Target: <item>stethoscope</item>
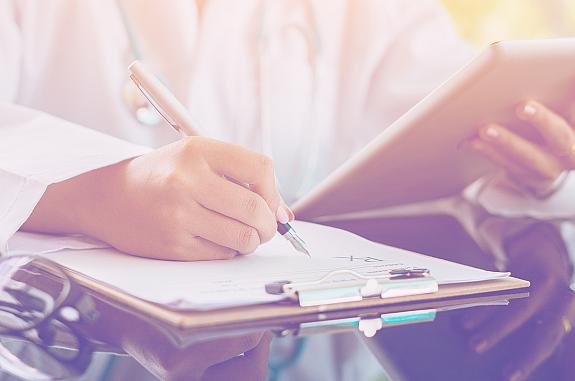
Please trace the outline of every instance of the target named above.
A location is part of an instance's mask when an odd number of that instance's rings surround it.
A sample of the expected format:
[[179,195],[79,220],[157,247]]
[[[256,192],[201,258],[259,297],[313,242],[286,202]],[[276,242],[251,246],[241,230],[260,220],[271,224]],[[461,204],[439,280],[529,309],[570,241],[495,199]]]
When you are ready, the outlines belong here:
[[[280,32],[294,32],[303,38],[307,47],[307,55],[308,63],[311,73],[311,88],[310,103],[303,122],[309,126],[298,126],[310,132],[304,141],[297,145],[299,152],[294,152],[294,156],[301,164],[298,168],[305,167],[305,171],[300,170],[297,188],[289,193],[297,196],[309,189],[314,180],[314,174],[318,170],[323,129],[319,126],[316,109],[318,82],[318,60],[321,54],[321,45],[314,11],[311,4],[306,0],[293,0],[289,6],[299,6],[303,11],[303,22],[291,22],[281,26]],[[262,152],[274,158],[273,127],[266,116],[272,107],[269,101],[273,95],[273,89],[269,89],[269,82],[273,69],[266,60],[269,53],[269,46],[270,24],[268,14],[267,0],[261,0],[259,11],[259,22],[256,29],[255,38],[255,50],[258,55],[256,77],[259,100],[259,121],[261,132]],[[128,77],[123,89],[123,97],[126,107],[135,120],[143,127],[153,128],[162,123],[162,118],[158,113],[141,95]],[[130,51],[132,58],[145,62],[146,58],[143,54],[136,34],[120,1],[116,0],[116,4],[120,14],[120,18],[127,37]]]

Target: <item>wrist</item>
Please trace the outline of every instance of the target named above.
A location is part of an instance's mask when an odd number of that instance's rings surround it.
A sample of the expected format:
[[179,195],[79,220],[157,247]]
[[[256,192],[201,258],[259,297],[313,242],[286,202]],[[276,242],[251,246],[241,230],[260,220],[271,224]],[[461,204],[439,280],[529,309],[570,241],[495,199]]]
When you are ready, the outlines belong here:
[[87,172],[61,182],[49,185],[28,219],[22,226],[22,230],[45,233],[62,234],[73,234],[77,233],[91,236],[100,239],[98,227],[99,223],[105,220],[105,211],[110,208],[103,202],[108,189],[114,189],[113,180],[122,169],[124,161],[117,164]]

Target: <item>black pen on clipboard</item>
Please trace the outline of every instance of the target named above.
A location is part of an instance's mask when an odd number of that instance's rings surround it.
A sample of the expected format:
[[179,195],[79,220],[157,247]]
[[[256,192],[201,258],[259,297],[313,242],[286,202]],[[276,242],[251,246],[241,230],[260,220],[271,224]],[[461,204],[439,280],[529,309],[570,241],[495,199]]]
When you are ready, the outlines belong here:
[[[129,67],[130,77],[146,98],[173,129],[186,136],[190,136],[199,135],[194,127],[188,112],[185,107],[166,86],[139,61],[134,61]],[[310,257],[311,257],[304,241],[295,231],[289,223],[278,223],[277,231],[291,243],[296,250]]]

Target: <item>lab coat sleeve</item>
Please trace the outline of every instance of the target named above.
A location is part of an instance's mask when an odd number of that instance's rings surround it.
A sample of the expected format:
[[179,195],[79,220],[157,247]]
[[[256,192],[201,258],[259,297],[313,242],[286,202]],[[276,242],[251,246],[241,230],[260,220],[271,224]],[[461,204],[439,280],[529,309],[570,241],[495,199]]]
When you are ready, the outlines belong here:
[[7,242],[28,218],[41,198],[48,185],[66,180],[86,172],[144,154],[150,150],[98,132],[91,129],[79,126],[40,112],[8,103],[0,103],[0,253],[7,253]]
[[569,171],[561,187],[547,198],[537,198],[530,192],[513,185],[505,176],[496,176],[479,180],[481,186],[470,186],[466,191],[466,198],[470,201],[479,205],[493,215],[509,218],[521,218],[526,217],[546,221],[575,219],[575,171]]

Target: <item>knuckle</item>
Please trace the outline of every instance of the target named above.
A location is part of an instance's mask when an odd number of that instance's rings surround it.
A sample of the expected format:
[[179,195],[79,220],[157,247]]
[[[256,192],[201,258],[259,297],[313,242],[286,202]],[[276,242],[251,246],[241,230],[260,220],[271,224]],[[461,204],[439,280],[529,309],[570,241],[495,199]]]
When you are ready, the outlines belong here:
[[162,221],[172,221],[171,225],[182,226],[186,226],[189,222],[189,214],[188,209],[175,206],[173,207],[168,207],[163,209]]
[[267,242],[273,238],[276,232],[277,228],[277,224],[273,218],[269,220],[268,220],[260,230],[260,237],[261,243]]
[[264,155],[259,155],[257,161],[258,159],[258,165],[260,168],[261,173],[265,175],[270,175],[274,173],[274,163],[272,158],[268,156]]
[[180,189],[183,185],[185,180],[184,178],[179,171],[171,171],[171,172],[165,175],[164,178],[163,184],[168,190],[173,191]]
[[253,228],[249,226],[243,226],[239,231],[237,238],[237,244],[238,250],[244,253],[248,253],[255,250],[259,244],[259,236],[257,231]]
[[191,137],[185,137],[182,142],[183,142],[183,147],[185,151],[193,152],[197,152],[200,147],[201,139],[200,137],[193,136]]
[[194,206],[199,206],[211,200],[216,200],[218,194],[215,190],[219,185],[215,180],[213,174],[202,168],[198,168],[197,170],[191,171],[187,184],[185,197],[186,197],[188,201],[195,200]]
[[279,192],[273,192],[267,202],[269,203],[269,209],[275,212],[280,206],[281,202],[281,198]]
[[183,142],[182,149],[182,153],[180,156],[182,164],[188,167],[194,163],[200,163],[204,161],[204,154],[203,149],[204,147],[201,138],[197,137],[187,137]]
[[246,197],[243,203],[243,208],[245,212],[248,216],[254,216],[257,212],[260,206],[260,201],[257,195],[253,194]]

